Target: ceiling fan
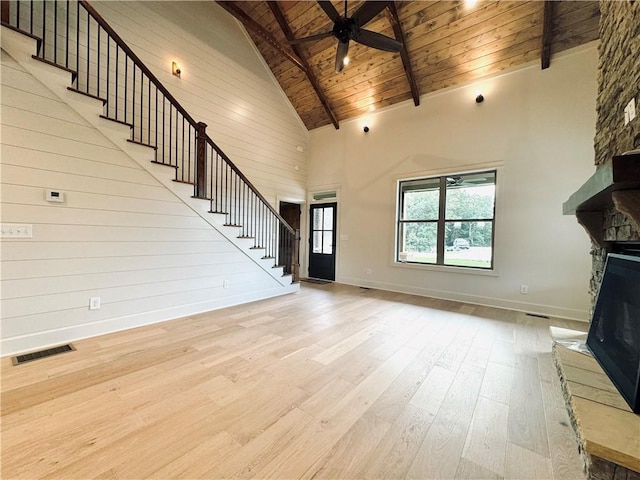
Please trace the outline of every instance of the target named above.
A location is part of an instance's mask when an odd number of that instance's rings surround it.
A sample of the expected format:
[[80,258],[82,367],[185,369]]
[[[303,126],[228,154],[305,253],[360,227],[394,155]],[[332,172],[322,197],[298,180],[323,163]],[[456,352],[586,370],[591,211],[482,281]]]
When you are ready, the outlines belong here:
[[288,44],[299,44],[323,39],[333,35],[339,41],[338,45],[335,64],[335,69],[338,73],[343,70],[349,47],[349,43],[351,40],[376,49],[392,52],[401,51],[402,43],[390,37],[362,28],[387,6],[388,2],[371,0],[367,0],[351,17],[347,17],[347,0],[345,0],[344,16],[341,16],[330,1],[322,1],[318,0],[318,4],[334,23],[333,30],[293,40]]

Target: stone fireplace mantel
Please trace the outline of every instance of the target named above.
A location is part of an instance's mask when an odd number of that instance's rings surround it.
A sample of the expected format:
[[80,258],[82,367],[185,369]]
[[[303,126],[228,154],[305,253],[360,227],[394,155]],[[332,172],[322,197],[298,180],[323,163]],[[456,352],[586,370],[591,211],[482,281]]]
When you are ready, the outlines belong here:
[[613,208],[627,217],[636,231],[640,231],[640,152],[616,156],[610,161],[598,166],[595,173],[563,204],[563,214],[568,215],[575,214],[579,222],[585,229],[593,241],[601,247],[606,247],[604,232],[605,228],[604,221],[605,217],[604,212]]

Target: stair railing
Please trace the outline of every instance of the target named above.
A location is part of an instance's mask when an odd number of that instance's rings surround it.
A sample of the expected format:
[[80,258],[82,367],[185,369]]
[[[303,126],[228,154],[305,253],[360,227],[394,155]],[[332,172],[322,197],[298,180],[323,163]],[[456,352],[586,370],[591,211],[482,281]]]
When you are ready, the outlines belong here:
[[86,0],[10,0],[1,0],[2,24],[38,39],[37,58],[72,72],[73,83],[69,89],[102,101],[104,106],[103,117],[130,127],[131,137],[128,141],[155,148],[155,163],[173,167],[175,171],[175,181],[194,185],[194,198],[207,199],[210,203],[210,213],[226,214],[226,225],[239,227],[239,237],[253,239],[253,248],[265,250],[263,258],[273,258],[275,265],[284,267],[284,274],[292,274],[298,259],[299,236],[278,213],[230,159],[211,139],[206,132],[206,124],[195,121],[176,99],[92,6]]

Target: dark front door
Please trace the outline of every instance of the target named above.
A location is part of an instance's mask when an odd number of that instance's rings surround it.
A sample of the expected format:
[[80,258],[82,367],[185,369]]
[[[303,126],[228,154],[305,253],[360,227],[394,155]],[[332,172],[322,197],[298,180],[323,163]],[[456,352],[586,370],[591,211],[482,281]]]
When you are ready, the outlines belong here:
[[335,256],[336,234],[336,216],[337,203],[313,204],[310,209],[310,222],[309,277],[314,278],[330,280],[335,280]]
[[279,256],[281,263],[286,264],[284,274],[292,274],[294,283],[299,281],[299,251],[298,246],[300,226],[300,222],[301,208],[299,204],[280,201],[279,213],[283,218],[296,232],[295,244],[292,246],[285,236],[284,230],[280,235]]

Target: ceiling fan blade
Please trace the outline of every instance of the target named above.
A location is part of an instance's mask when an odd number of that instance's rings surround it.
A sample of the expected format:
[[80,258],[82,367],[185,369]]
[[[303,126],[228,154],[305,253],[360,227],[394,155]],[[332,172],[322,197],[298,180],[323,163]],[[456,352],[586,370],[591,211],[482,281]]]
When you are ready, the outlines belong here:
[[289,45],[304,43],[323,39],[333,35],[333,31],[328,31],[330,32],[326,32],[305,37],[290,40],[285,43]]
[[362,27],[371,20],[386,7],[388,2],[384,1],[375,1],[369,0],[364,3],[354,14],[351,18],[356,21],[359,26]]
[[349,45],[349,41],[344,42],[340,41],[338,44],[335,66],[336,73],[340,73],[344,67],[344,60],[348,53]]
[[358,36],[354,40],[364,45],[385,51],[394,52],[399,52],[402,48],[402,43],[392,38],[372,31],[361,29]]
[[324,1],[318,0],[317,2],[330,19],[334,22],[338,22],[341,18],[340,14],[338,12],[333,5],[331,1]]

